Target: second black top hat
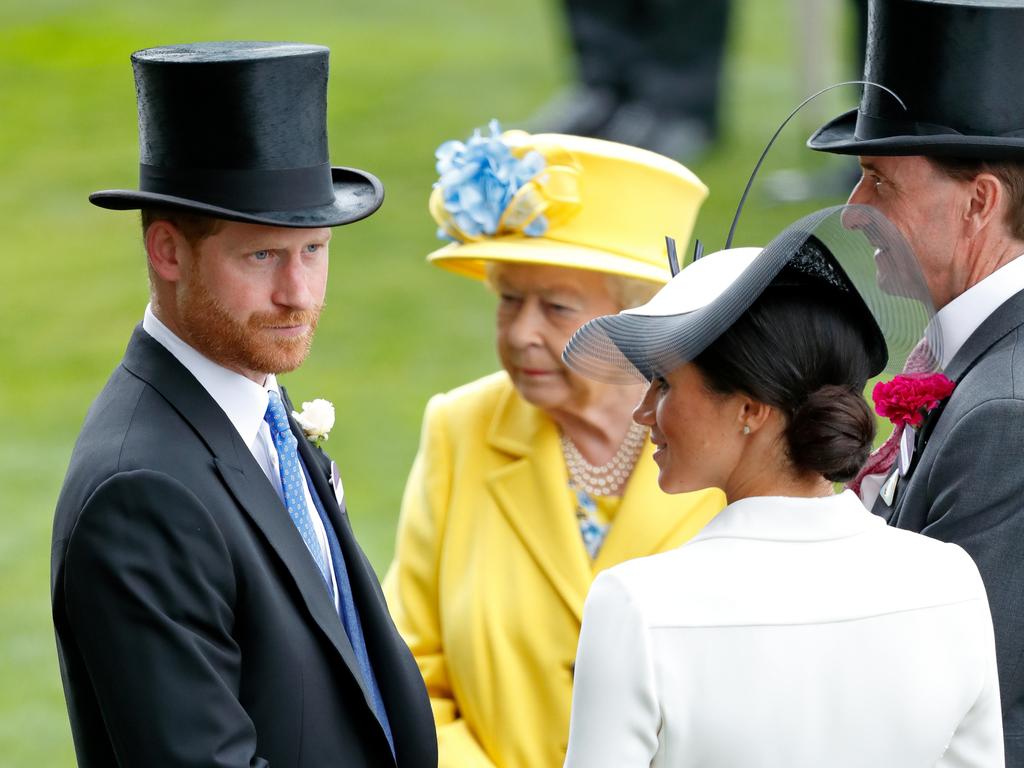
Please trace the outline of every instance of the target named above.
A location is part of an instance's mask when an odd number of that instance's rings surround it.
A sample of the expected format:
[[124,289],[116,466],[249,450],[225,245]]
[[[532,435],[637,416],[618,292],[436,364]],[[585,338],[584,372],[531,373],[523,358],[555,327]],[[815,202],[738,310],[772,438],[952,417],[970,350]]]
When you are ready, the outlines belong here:
[[807,143],[812,149],[843,154],[876,155],[925,155],[988,159],[1024,158],[1024,68],[1021,64],[1021,51],[1024,40],[1024,3],[1002,0],[870,0],[864,79],[892,89],[904,103],[906,110],[884,90],[866,85],[860,107],[835,118],[813,134]]

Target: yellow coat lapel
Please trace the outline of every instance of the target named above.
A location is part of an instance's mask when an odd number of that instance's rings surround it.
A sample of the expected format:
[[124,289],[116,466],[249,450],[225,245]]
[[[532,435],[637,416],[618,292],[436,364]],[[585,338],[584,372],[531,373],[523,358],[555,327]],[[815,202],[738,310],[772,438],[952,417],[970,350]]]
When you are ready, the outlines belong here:
[[584,548],[567,489],[568,480],[559,443],[557,428],[543,413],[522,401],[511,388],[498,404],[488,435],[488,442],[495,449],[508,454],[510,461],[489,474],[487,483],[497,505],[540,569],[572,612],[581,620],[583,604],[592,579],[591,564]]

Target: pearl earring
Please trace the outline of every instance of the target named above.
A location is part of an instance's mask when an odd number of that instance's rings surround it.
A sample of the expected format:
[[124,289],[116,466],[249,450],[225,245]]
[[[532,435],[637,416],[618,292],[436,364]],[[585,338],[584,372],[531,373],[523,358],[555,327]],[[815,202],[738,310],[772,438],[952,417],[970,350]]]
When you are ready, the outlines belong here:
[[745,435],[749,435],[751,432],[749,425],[745,424],[744,425],[742,429],[742,433]]

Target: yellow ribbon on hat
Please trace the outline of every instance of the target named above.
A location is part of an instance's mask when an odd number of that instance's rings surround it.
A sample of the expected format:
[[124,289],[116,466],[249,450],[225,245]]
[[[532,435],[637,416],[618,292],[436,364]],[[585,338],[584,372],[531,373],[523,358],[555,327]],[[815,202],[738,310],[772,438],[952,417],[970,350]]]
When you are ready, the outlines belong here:
[[525,229],[542,214],[547,218],[548,229],[569,219],[577,213],[581,207],[580,184],[581,166],[572,153],[557,146],[531,147],[527,143],[531,137],[524,131],[508,131],[501,136],[507,142],[513,155],[521,159],[530,151],[538,151],[545,158],[545,167],[514,194],[502,214],[493,234],[469,235],[460,229],[449,212],[445,209],[442,189],[435,185],[429,200],[429,210],[433,218],[444,231],[459,242],[476,242],[500,235],[525,234]]

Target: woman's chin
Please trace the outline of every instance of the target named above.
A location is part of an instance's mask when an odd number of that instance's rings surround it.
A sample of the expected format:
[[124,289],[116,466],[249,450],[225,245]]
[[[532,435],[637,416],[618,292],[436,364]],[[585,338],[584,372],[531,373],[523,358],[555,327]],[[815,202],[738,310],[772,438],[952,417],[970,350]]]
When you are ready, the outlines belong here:
[[513,383],[520,396],[529,403],[543,410],[554,409],[565,401],[566,397],[564,386],[560,380],[553,376],[518,376],[513,379]]
[[663,468],[659,473],[658,480],[659,486],[663,492],[670,494],[685,492],[680,489],[680,480],[670,472]]
[[687,493],[705,489],[708,485],[690,477],[682,476],[677,473],[673,473],[663,468],[659,473],[658,480],[658,484],[662,491],[668,494],[676,494]]

